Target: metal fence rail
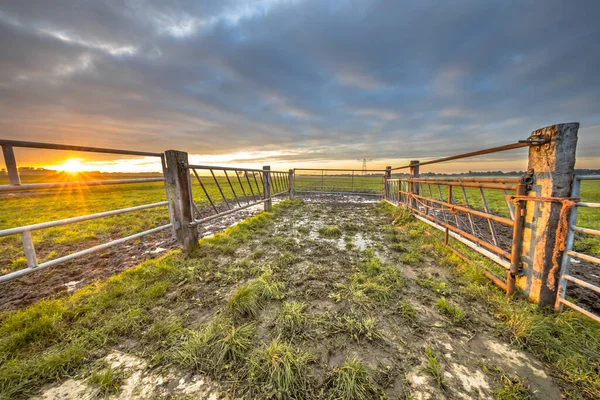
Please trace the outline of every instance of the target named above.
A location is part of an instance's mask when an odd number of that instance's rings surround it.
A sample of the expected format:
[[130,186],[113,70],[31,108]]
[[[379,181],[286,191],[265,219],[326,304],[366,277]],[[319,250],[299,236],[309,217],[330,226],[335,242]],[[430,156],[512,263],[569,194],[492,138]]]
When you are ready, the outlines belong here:
[[301,193],[326,194],[350,194],[363,195],[382,196],[384,187],[383,177],[385,170],[370,170],[334,169],[322,169],[296,168],[294,171],[294,193]]
[[[571,302],[566,299],[568,281],[572,283],[600,294],[600,287],[570,274],[570,267],[573,258],[590,263],[595,264],[600,272],[600,258],[579,252],[573,251],[573,247],[576,233],[600,237],[600,230],[591,229],[577,226],[578,208],[591,208],[596,209],[600,208],[600,203],[580,202],[575,203],[570,213],[568,223],[569,228],[562,260],[561,265],[561,272],[559,284],[559,290],[555,307],[559,312],[565,305],[599,322],[600,322],[600,317]],[[576,199],[580,198],[581,186],[581,181],[600,181],[600,175],[576,175],[573,180],[571,198]]]
[[[192,225],[197,225],[269,201],[275,196],[291,193],[292,176],[289,172],[275,171],[268,169],[254,169],[230,167],[201,165],[189,165],[188,179],[195,178],[189,181],[189,187],[193,188],[192,182],[197,183],[199,187],[199,194],[195,195],[191,189],[190,194],[190,204],[194,214]],[[204,205],[198,206],[197,200],[203,201]]]
[[[20,234],[27,262],[26,268],[8,273],[0,276],[0,282],[6,281],[89,254],[132,240],[173,227],[169,193],[164,176],[166,169],[165,159],[163,153],[156,153],[78,146],[6,140],[0,140],[10,184],[0,186],[0,191],[10,191],[48,189],[68,187],[143,183],[164,181],[165,185],[165,201],[93,214],[0,230],[0,237]],[[155,157],[160,160],[164,177],[118,180],[104,180],[81,182],[58,182],[27,184],[22,184],[20,178],[14,151],[15,147],[57,150],[65,150],[100,153],[117,154],[136,156]],[[75,223],[158,207],[168,206],[170,223],[147,230],[122,238],[114,240],[80,251],[39,264],[31,233],[32,231],[67,225]]]

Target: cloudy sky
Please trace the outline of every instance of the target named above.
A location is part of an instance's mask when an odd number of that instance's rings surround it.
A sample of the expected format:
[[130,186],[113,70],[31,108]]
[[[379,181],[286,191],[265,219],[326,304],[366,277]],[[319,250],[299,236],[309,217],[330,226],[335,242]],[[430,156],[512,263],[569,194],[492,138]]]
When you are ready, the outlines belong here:
[[[421,1],[186,0],[3,0],[0,4],[0,138],[156,151],[173,148],[190,152],[195,160],[220,163],[290,165],[333,165],[361,167],[356,158],[373,158],[372,166],[397,165],[407,159],[427,159],[499,145],[526,138],[532,130],[555,123],[577,121],[581,123],[578,167],[600,167],[600,1],[503,0]],[[455,170],[522,167],[523,152],[493,156],[484,163],[452,164]],[[47,165],[64,160],[65,153],[21,151],[16,154],[21,165]]]

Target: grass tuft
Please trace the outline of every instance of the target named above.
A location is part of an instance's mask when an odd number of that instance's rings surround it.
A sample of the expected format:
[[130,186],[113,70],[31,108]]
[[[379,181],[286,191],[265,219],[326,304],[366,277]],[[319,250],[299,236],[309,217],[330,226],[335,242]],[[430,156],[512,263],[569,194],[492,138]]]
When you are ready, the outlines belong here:
[[89,378],[89,383],[94,387],[99,388],[99,395],[103,397],[118,394],[124,382],[124,374],[122,370],[116,370],[110,367],[108,367],[98,371],[93,371]]
[[426,365],[425,371],[433,377],[437,384],[441,389],[445,389],[445,383],[439,362],[435,354],[431,348],[427,345],[425,352],[428,362],[427,367]]
[[254,324],[235,325],[231,320],[224,316],[218,316],[198,331],[189,331],[188,339],[177,349],[173,358],[177,363],[202,372],[214,375],[242,362],[245,358],[247,351],[252,347],[252,338],[255,332]]
[[365,365],[355,357],[345,359],[343,366],[335,368],[330,378],[329,386],[330,388],[328,399],[363,400],[377,398],[378,392],[371,379],[368,371]]
[[253,396],[257,398],[276,398],[280,399],[287,398],[306,398],[309,387],[310,374],[307,365],[313,356],[293,347],[288,343],[278,338],[272,341],[268,346],[255,350],[250,356],[247,367],[247,377]]
[[444,297],[441,297],[436,303],[436,307],[442,314],[447,315],[451,319],[454,324],[459,324],[465,321],[466,317],[466,313],[458,305],[452,304]]
[[337,238],[341,237],[343,233],[341,229],[339,227],[330,225],[331,226],[325,226],[320,228],[318,231],[321,237],[334,239],[332,238]]
[[305,311],[307,307],[306,303],[294,301],[284,302],[282,306],[276,321],[276,326],[279,333],[282,337],[289,339],[301,334],[306,330],[308,323],[308,316]]

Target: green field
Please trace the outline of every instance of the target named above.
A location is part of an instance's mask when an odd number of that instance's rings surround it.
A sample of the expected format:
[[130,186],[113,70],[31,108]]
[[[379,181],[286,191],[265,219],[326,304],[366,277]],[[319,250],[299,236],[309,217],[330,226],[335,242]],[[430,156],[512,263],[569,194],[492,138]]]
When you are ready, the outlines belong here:
[[[4,229],[163,201],[166,200],[163,183],[150,183],[70,188],[31,192],[20,192],[13,195],[2,194],[0,205],[0,229]],[[33,232],[34,241],[40,262],[70,253],[75,249],[105,242],[168,223],[167,206],[151,209]],[[325,186],[333,186],[332,191],[348,191],[344,187],[351,187],[352,191],[381,191],[382,177],[370,176],[366,177],[326,176],[323,181]],[[25,261],[19,234],[0,239],[0,267],[3,273],[24,267]],[[502,191],[485,189],[485,194],[490,208],[494,214],[509,217],[509,211]],[[600,238],[578,234],[575,249],[590,254],[600,256]],[[598,210],[584,208],[579,210],[578,225],[600,230],[600,216]],[[582,201],[600,202],[600,181],[583,181],[582,186]],[[206,189],[215,203],[221,203],[223,199],[212,176],[200,176]],[[242,187],[234,174],[230,174],[230,179],[237,196],[251,196],[251,190],[245,177],[241,176]],[[196,179],[192,177],[194,200],[199,207],[209,207],[208,201]],[[296,180],[296,190],[306,190],[322,185],[318,180],[299,175]],[[479,209],[484,209],[479,190],[474,188],[466,188],[470,205]],[[224,195],[232,206],[236,205],[231,187],[225,177],[217,176]],[[64,175],[59,176],[23,177],[23,183],[41,182],[59,179],[65,180],[71,178]],[[123,174],[103,175],[91,176],[86,179],[124,179],[140,176]],[[454,188],[454,195],[457,203],[464,203],[461,188]],[[441,186],[442,198],[447,199],[447,187]],[[250,177],[251,189],[258,195],[254,180]],[[432,185],[434,199],[438,197],[437,187]],[[284,188],[285,182],[278,180],[279,189]],[[424,195],[429,196],[428,187],[424,185]],[[0,183],[7,184],[7,178],[2,176]],[[256,176],[261,189],[260,178]]]

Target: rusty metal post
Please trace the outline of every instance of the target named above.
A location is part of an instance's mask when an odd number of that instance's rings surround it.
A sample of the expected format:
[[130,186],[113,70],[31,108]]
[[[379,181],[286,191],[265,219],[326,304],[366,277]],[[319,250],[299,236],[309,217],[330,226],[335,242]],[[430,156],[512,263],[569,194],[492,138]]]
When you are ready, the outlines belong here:
[[188,162],[188,154],[184,152],[172,150],[165,151],[167,166],[167,174],[166,178],[168,183],[170,195],[170,199],[172,203],[173,221],[175,228],[175,234],[180,245],[187,254],[198,244],[198,232],[196,226],[189,226],[193,221],[193,212],[191,202],[191,189],[189,177]]
[[13,185],[20,185],[21,183],[20,178],[12,145],[4,144],[3,143],[2,148],[3,155],[5,162],[6,166],[10,184]]
[[[523,232],[526,208],[524,201],[518,201],[515,208],[515,216],[513,230],[511,261],[510,269],[507,275],[507,296],[512,296],[515,290],[516,278],[521,272],[523,240]],[[527,194],[527,186],[525,182],[523,182],[518,185],[516,193],[517,196],[523,196]]]
[[554,199],[554,201],[527,201],[523,240],[523,259],[527,265],[522,276],[517,277],[517,285],[523,289],[530,301],[538,303],[540,307],[554,306],[559,285],[560,266],[568,227],[567,213],[563,212],[565,205],[557,200],[570,197],[576,154],[576,149],[579,123],[565,123],[545,127],[532,132],[531,139],[546,139],[547,143],[529,147],[528,171],[532,172],[533,182],[527,195]]
[[293,169],[289,169],[288,175],[289,195],[289,199],[292,200],[293,200],[294,196],[294,171]]
[[264,203],[264,211],[272,211],[271,188],[271,179],[270,166],[263,166],[263,190],[265,202]]
[[[411,160],[410,163],[410,167],[409,171],[410,175],[410,179],[418,179],[419,177],[419,160]],[[415,185],[413,182],[410,182],[409,187],[409,191],[410,193],[418,195],[419,191],[418,184]],[[411,199],[410,203],[409,203],[411,208],[417,208],[417,204],[415,199]]]

